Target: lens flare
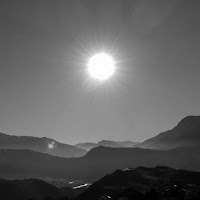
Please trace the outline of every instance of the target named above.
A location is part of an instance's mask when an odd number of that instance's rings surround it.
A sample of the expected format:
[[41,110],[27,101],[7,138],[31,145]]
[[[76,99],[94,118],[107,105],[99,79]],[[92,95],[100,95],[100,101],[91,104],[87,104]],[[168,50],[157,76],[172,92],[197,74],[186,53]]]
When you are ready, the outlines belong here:
[[48,144],[48,148],[51,149],[55,148],[55,141],[52,141],[52,142]]

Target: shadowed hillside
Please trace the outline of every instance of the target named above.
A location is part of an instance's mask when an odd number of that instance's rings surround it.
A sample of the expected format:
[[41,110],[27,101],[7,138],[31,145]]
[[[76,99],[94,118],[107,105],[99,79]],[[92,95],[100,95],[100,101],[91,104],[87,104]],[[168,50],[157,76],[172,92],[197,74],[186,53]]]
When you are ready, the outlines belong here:
[[25,177],[61,178],[69,180],[82,180],[88,182],[92,182],[113,171],[120,168],[144,166],[149,167],[160,165],[168,166],[176,168],[200,171],[200,159],[198,150],[190,149],[178,149],[166,151],[150,150],[135,148],[120,148],[98,147],[88,152],[85,157],[77,158],[60,158],[41,153],[24,150],[0,150],[0,176],[5,178],[10,177],[12,178]]
[[36,200],[57,199],[61,199],[62,195],[58,188],[55,187],[43,181],[42,181],[35,179],[27,179],[23,180],[12,180],[8,181],[0,182],[0,199],[5,200],[15,200],[13,199],[22,200],[27,200],[32,199]]
[[200,190],[200,173],[188,171],[172,169],[172,168],[157,166],[159,167],[151,168],[139,167],[134,169],[126,168],[121,170],[117,170],[113,173],[107,175],[98,181],[93,184],[86,192],[79,196],[79,200],[92,199],[94,200],[99,199],[118,199],[123,198],[129,200],[152,200],[159,200],[170,199],[179,200],[190,199],[196,200],[200,197],[198,193]]
[[20,200],[66,200],[70,199],[79,200],[117,200],[125,199],[128,200],[166,200],[170,199],[177,200],[199,200],[200,194],[200,172],[184,171],[162,166],[158,166],[154,168],[139,167],[135,168],[126,168],[114,171],[113,173],[107,175],[95,182],[88,188],[72,188],[68,187],[58,188],[43,181],[36,179],[10,180],[0,180],[0,199],[7,200],[19,199]]

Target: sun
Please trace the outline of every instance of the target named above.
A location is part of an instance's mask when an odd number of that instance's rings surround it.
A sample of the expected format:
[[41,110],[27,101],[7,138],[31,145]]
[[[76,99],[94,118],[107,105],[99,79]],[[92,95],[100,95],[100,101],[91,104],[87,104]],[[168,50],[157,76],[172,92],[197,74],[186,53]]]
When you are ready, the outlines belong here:
[[103,52],[93,55],[89,60],[87,66],[87,70],[90,76],[95,79],[100,81],[104,81],[110,79],[108,78],[112,77],[115,71],[115,64],[114,60],[111,55],[107,54]]

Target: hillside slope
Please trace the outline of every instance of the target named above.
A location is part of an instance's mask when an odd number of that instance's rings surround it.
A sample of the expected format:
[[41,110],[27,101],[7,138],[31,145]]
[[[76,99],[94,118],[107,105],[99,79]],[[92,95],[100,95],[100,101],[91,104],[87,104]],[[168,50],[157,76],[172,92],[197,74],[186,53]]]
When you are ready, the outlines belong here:
[[198,193],[200,184],[200,172],[195,172],[182,170],[178,170],[171,168],[160,166],[156,166],[158,167],[152,168],[140,167],[136,168],[117,170],[112,173],[107,175],[96,182],[84,193],[78,198],[82,200],[91,199],[96,200],[103,196],[108,198],[106,199],[119,199],[123,197],[125,199],[144,200],[179,199],[191,199],[195,200],[200,199],[197,197]]
[[169,149],[183,147],[196,147],[194,148],[200,147],[200,116],[188,116],[180,121],[176,127],[175,127],[171,130],[164,132],[137,145],[136,146],[138,147],[150,149]]
[[15,136],[9,135],[2,133],[0,133],[0,149],[25,149],[49,154],[54,156],[65,157],[67,158],[72,157],[80,157],[86,154],[86,151],[80,148],[78,148],[74,146],[62,143],[60,143],[52,139],[44,137],[42,138],[27,136]]
[[0,150],[0,177],[5,178],[15,178],[32,177],[36,178],[40,177],[55,178],[61,178],[69,180],[82,180],[88,182],[93,182],[99,179],[103,176],[114,171],[114,170],[122,168],[143,166],[150,167],[154,167],[158,165],[171,166],[169,167],[191,170],[200,171],[200,163],[199,150],[180,149],[166,151],[150,150],[135,148],[120,148],[98,147],[88,152],[84,157],[78,158],[62,158],[56,157],[46,154],[24,150]]

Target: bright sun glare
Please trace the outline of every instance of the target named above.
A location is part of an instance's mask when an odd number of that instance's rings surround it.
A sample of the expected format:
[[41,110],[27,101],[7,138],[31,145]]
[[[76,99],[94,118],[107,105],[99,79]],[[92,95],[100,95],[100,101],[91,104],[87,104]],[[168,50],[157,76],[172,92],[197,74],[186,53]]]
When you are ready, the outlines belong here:
[[114,74],[115,70],[115,63],[112,57],[112,56],[102,52],[94,55],[89,59],[88,63],[88,67],[87,69],[91,77],[97,80],[103,81],[108,79]]

